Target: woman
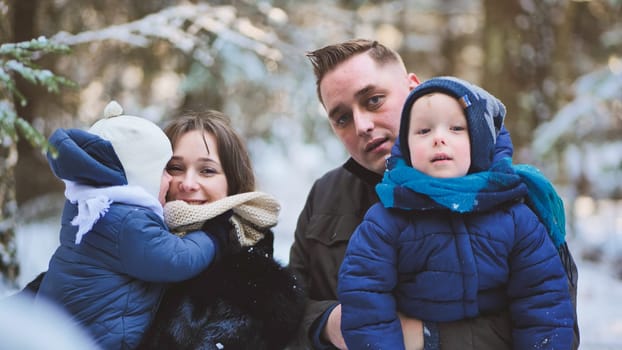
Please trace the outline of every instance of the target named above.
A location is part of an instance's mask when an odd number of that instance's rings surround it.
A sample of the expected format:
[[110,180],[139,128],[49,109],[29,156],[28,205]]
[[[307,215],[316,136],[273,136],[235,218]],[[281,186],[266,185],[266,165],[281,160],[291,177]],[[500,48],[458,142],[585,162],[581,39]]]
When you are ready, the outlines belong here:
[[266,194],[255,192],[254,174],[246,148],[224,114],[214,111],[186,115],[176,119],[164,129],[173,146],[173,155],[166,168],[172,177],[165,207],[165,216],[172,231],[181,231],[199,228],[208,220],[209,230],[224,229],[231,231],[231,242],[222,242],[230,251],[195,278],[173,285],[164,296],[151,327],[143,339],[140,349],[283,349],[294,334],[302,317],[304,305],[303,289],[293,275],[273,259],[273,234],[270,228],[275,225],[279,207],[275,200]]

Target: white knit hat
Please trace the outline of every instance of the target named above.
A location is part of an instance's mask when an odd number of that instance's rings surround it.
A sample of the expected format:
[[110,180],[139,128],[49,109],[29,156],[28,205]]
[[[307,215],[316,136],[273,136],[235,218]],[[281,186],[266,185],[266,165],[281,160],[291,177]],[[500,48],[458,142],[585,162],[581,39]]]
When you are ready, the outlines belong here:
[[154,123],[146,119],[134,116],[122,115],[124,109],[115,101],[111,101],[104,109],[104,118],[95,123],[88,131],[110,142],[124,169],[129,185],[140,186],[158,199],[163,170],[172,156],[172,148],[169,140],[161,129]]

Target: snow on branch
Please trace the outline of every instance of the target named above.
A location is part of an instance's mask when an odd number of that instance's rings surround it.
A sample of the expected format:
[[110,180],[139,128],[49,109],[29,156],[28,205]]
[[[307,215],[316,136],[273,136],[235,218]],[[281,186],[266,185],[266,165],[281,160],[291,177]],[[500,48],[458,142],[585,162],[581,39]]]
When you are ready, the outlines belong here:
[[612,142],[605,136],[619,128],[619,101],[622,94],[622,70],[609,67],[604,67],[579,77],[574,84],[575,99],[562,108],[551,120],[540,125],[534,132],[534,139],[532,143],[532,148],[537,156],[542,156],[553,151],[554,146],[564,137],[574,141],[581,140],[586,140],[589,136],[599,138],[602,143]]
[[51,42],[71,46],[97,41],[110,40],[120,41],[133,46],[148,47],[153,41],[158,39],[170,42],[174,47],[187,54],[206,66],[210,66],[214,59],[206,34],[211,33],[226,41],[243,48],[253,51],[260,56],[273,60],[278,61],[282,58],[281,52],[274,47],[278,40],[274,32],[268,32],[252,24],[248,18],[238,18],[235,8],[231,6],[212,6],[205,4],[185,4],[178,6],[168,7],[159,12],[148,15],[141,19],[120,25],[114,25],[98,30],[85,31],[77,34],[72,34],[65,32],[60,32],[50,38]]

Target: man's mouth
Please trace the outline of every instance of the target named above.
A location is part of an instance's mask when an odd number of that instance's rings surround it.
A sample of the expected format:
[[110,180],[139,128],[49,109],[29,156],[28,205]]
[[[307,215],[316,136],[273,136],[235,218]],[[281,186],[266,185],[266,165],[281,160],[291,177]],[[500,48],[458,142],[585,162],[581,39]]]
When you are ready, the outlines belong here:
[[377,138],[366,144],[365,148],[364,149],[365,152],[371,152],[376,149],[387,141],[387,140],[386,136],[385,138]]

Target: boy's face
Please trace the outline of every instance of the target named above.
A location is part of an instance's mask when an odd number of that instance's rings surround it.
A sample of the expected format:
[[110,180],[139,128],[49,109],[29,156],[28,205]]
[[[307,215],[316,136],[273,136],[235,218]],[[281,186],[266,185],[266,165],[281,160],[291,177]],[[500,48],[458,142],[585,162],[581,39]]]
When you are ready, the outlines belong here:
[[468,127],[465,115],[458,101],[453,97],[440,93],[432,93],[421,97],[413,104],[410,113],[410,121],[408,133],[408,143],[411,163],[414,168],[428,175],[439,178],[448,178],[464,176],[468,173],[471,161]]
[[164,205],[166,201],[166,195],[169,189],[171,179],[172,179],[171,175],[169,175],[165,168],[162,175],[160,189],[158,198],[161,204]]
[[368,54],[363,53],[354,56],[343,62],[324,76],[320,83],[320,92],[333,131],[343,144],[352,158],[364,167],[381,175],[385,169],[385,159],[389,154],[398,134],[402,107],[410,90],[420,83],[414,74],[408,74],[400,63],[387,63],[381,66],[376,63]]
[[219,158],[217,146],[214,136],[201,130],[192,130],[181,136],[173,146],[173,156],[167,165],[167,171],[172,177],[171,184],[167,196],[167,200],[182,200],[190,204],[203,204],[213,202],[226,197],[228,193],[228,183]]

